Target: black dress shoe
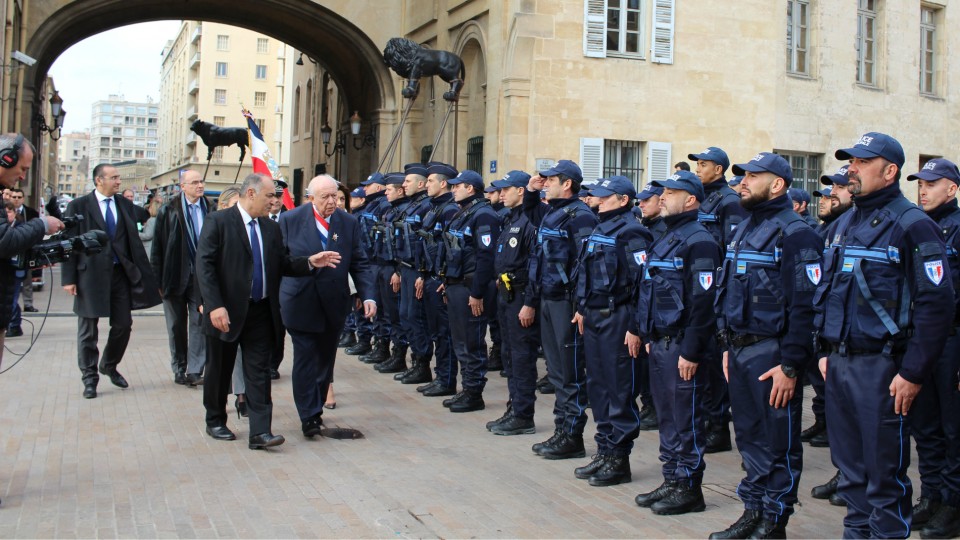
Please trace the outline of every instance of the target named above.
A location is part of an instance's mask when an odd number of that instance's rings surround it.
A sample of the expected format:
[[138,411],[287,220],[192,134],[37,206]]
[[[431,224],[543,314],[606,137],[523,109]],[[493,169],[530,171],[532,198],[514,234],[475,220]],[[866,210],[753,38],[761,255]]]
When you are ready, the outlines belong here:
[[268,432],[249,437],[248,445],[249,449],[255,450],[282,445],[286,441],[282,435],[274,435]]
[[581,458],[585,456],[585,452],[582,435],[575,435],[562,432],[559,438],[551,445],[546,445],[539,450],[539,455],[547,459],[555,460],[564,459]]
[[302,431],[305,437],[310,438],[321,434],[322,424],[322,417],[318,416],[315,416],[306,420],[302,421]]
[[591,486],[599,487],[616,485],[631,482],[632,478],[631,470],[629,460],[629,456],[608,456],[599,470],[589,477],[588,482]]
[[174,382],[179,385],[187,385],[187,380],[186,375],[183,370],[178,370],[175,375]]
[[20,326],[14,327],[9,327],[6,333],[6,337],[18,337],[23,336],[23,332]]
[[701,486],[699,485],[691,486],[689,481],[681,481],[660,500],[653,503],[650,507],[653,513],[659,515],[679,515],[694,512],[701,512],[705,510],[705,503]]
[[515,416],[510,416],[508,419],[492,427],[490,431],[496,435],[508,436],[524,434],[533,434],[536,430],[533,418],[522,418]]
[[206,428],[206,433],[211,437],[217,440],[235,440],[236,438],[235,434],[224,425],[214,426],[209,426],[209,424]]
[[607,457],[606,455],[599,453],[592,456],[591,462],[583,466],[575,468],[574,473],[575,477],[579,479],[587,479],[601,469]]
[[708,538],[712,540],[741,539],[748,538],[755,530],[762,520],[762,512],[757,510],[745,510],[739,519],[729,527],[722,531],[712,533]]
[[186,376],[187,386],[194,387],[199,386],[204,384],[204,379],[202,375],[198,374],[187,374]]
[[83,397],[88,399],[97,398],[96,384],[88,384],[84,386]]
[[270,372],[270,376],[271,380],[278,380],[280,377],[279,371],[276,369],[272,369],[271,367]]
[[913,506],[912,513],[912,525],[915,529],[925,524],[936,514],[940,507],[941,503],[939,499],[932,499],[928,497],[921,497],[916,505]]
[[118,387],[125,389],[129,387],[128,383],[122,375],[115,369],[111,371],[107,371],[101,368],[99,371],[100,373],[108,376],[112,384]]
[[937,511],[920,531],[920,537],[924,539],[947,538],[956,538],[960,533],[960,508],[946,504],[941,504]]
[[39,310],[33,306],[25,306],[22,311],[25,312],[33,313],[37,313]]
[[652,491],[645,493],[638,494],[635,498],[635,503],[639,506],[645,508],[649,508],[655,503],[665,498],[669,493],[675,489],[678,483],[677,481],[669,480],[665,480],[661,485]]
[[811,489],[811,496],[814,498],[824,500],[828,499],[837,492],[839,482],[841,475],[838,470],[835,475],[825,484],[816,486]]
[[246,401],[240,401],[238,397],[235,400],[235,407],[237,411],[238,418],[246,417],[248,416],[247,405]]

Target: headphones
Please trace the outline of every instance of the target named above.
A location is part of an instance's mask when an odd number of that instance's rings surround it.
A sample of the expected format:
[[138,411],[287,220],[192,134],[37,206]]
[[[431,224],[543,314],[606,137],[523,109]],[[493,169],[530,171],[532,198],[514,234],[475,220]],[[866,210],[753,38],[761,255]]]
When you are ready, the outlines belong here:
[[8,169],[12,168],[18,164],[20,151],[24,142],[24,137],[20,134],[18,134],[12,146],[12,147],[0,150],[0,168]]

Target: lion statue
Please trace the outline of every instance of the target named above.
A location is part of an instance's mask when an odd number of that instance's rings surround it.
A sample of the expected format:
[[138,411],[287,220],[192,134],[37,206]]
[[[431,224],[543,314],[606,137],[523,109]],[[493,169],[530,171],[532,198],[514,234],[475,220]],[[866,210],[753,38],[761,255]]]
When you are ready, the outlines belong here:
[[428,77],[437,75],[444,81],[450,84],[450,88],[442,97],[447,101],[454,102],[458,100],[460,92],[463,87],[465,74],[462,58],[450,52],[426,49],[411,40],[403,38],[392,38],[388,42],[383,52],[384,63],[400,76],[407,79],[407,86],[401,91],[404,98],[415,99],[419,92],[419,79],[424,76]]

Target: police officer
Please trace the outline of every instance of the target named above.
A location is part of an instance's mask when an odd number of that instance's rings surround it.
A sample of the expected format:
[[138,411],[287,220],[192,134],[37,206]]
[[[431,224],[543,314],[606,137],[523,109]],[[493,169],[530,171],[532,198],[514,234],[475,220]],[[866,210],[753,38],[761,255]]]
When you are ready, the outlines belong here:
[[[488,324],[491,342],[491,346],[488,355],[488,371],[499,371],[502,377],[507,375],[506,368],[502,354],[502,334],[499,321],[496,315],[498,308],[498,291],[496,279],[491,284],[485,298],[485,310],[489,313]],[[510,210],[502,201],[500,188],[492,183],[484,189],[484,197],[490,202],[491,206],[498,215],[502,224]]]
[[652,235],[633,215],[635,189],[631,180],[622,175],[599,180],[589,195],[598,201],[598,224],[588,237],[580,255],[576,277],[576,312],[572,319],[583,338],[583,347],[588,364],[586,382],[597,430],[595,435],[598,451],[589,464],[575,469],[575,477],[588,480],[591,486],[607,486],[630,482],[632,478],[629,460],[634,441],[639,433],[639,412],[636,401],[639,391],[637,353],[631,354],[627,347],[626,338],[636,314],[635,285],[648,248],[652,242]]
[[689,171],[679,171],[670,178],[652,183],[660,191],[661,216],[668,229],[649,249],[638,296],[637,327],[629,337],[632,351],[641,348],[636,332],[650,350],[651,387],[661,423],[659,428],[663,483],[652,491],[637,495],[635,502],[661,516],[703,511],[705,507],[701,485],[704,469],[704,421],[700,389],[706,373],[698,365],[706,359],[707,343],[715,338],[716,318],[714,312],[717,272],[723,258],[720,246],[697,219],[698,208],[705,196],[701,181]]
[[446,294],[452,345],[462,376],[462,391],[442,403],[452,412],[466,412],[484,409],[485,405],[482,396],[486,381],[487,352],[484,340],[484,332],[489,314],[484,309],[484,297],[494,276],[493,265],[494,247],[500,232],[500,218],[483,196],[484,184],[480,175],[474,171],[466,170],[447,182],[453,186],[453,195],[460,208],[450,221],[444,231],[444,266],[441,272],[444,277],[444,290]]
[[[655,242],[666,232],[667,226],[661,215],[660,202],[664,189],[649,182],[637,195],[638,206],[642,214],[641,222],[650,232]],[[639,398],[641,403],[639,427],[641,431],[652,431],[658,429],[658,417],[650,386],[649,358],[645,348],[641,348],[638,354],[640,370],[640,394]]]
[[[698,154],[689,154],[687,158],[696,161],[696,173],[704,186],[705,198],[700,207],[698,219],[713,236],[722,247],[728,245],[738,224],[746,217],[746,212],[740,204],[740,196],[727,184],[724,175],[730,163],[727,154],[719,147],[710,147]],[[711,453],[732,450],[729,430],[730,412],[730,404],[726,380],[722,373],[719,348],[713,342],[707,345],[711,347],[710,360],[705,361],[706,378],[704,388],[704,406],[707,419],[706,452]]]
[[[363,238],[362,243],[371,261],[376,265],[376,255],[374,241],[378,234],[375,230],[384,212],[389,208],[389,204],[385,197],[385,180],[381,173],[375,172],[361,183],[366,195],[363,207],[356,210]],[[367,336],[363,331],[358,329],[358,344],[345,350],[348,355],[360,355],[360,360],[366,363],[376,363],[389,359],[389,336],[390,328],[384,317],[380,316],[371,321],[369,335],[375,341],[372,347]],[[377,267],[377,276],[379,276],[379,267]]]
[[[597,225],[598,217],[577,197],[582,179],[582,172],[577,164],[569,160],[560,160],[555,166],[532,178],[524,197],[524,209],[532,223],[539,223],[537,252],[530,270],[530,277],[540,304],[541,340],[550,381],[555,389],[554,421],[555,433],[546,441],[533,445],[532,451],[548,459],[563,459],[585,457],[582,434],[586,421],[585,363],[582,339],[573,324],[575,287],[574,272],[581,244]],[[538,191],[545,190],[548,202],[545,206],[539,202]]]
[[736,412],[733,419],[737,445],[742,457],[746,473],[737,490],[745,509],[741,517],[726,530],[712,534],[710,538],[784,538],[787,523],[797,499],[797,490],[802,468],[802,447],[799,439],[802,398],[802,392],[796,391],[797,378],[813,353],[813,294],[822,274],[821,259],[822,245],[816,233],[793,210],[787,191],[792,181],[792,170],[785,159],[773,153],[762,152],[747,163],[733,166],[734,173],[743,175],[741,200],[750,217],[739,225],[727,249],[718,294],[718,327],[725,336],[726,348],[723,364],[729,381],[731,405]]
[[[960,414],[960,394],[957,390],[957,373],[960,368],[960,337],[957,330],[960,325],[960,302],[956,302],[951,331],[943,351],[924,380],[913,407],[913,435],[916,441],[921,487],[921,498],[913,510],[912,528],[922,528],[919,535],[923,538],[954,538],[960,534]],[[960,212],[956,197],[960,180],[960,171],[954,163],[946,159],[938,158],[927,162],[920,171],[906,178],[918,181],[919,201],[924,212],[936,222],[944,235],[950,274],[944,278],[952,281],[955,294],[960,290],[960,261],[957,254],[960,249]]]
[[[363,318],[363,306],[355,308],[348,314],[338,348],[350,348],[364,340],[369,346],[369,341],[372,334],[372,325],[368,319]],[[350,192],[345,209],[359,219],[360,209],[364,206],[366,195],[364,189],[361,185]],[[308,189],[301,204],[312,204],[312,198]],[[366,239],[362,233],[360,240],[362,249],[367,253],[365,244]],[[361,340],[356,339],[358,335],[363,336]]]
[[824,255],[824,280],[816,294],[821,352],[820,367],[826,382],[826,405],[831,414],[827,425],[833,461],[842,473],[837,492],[847,503],[844,537],[905,537],[911,535],[912,489],[907,473],[913,402],[921,385],[939,358],[952,327],[953,319],[942,314],[955,312],[954,292],[945,245],[938,225],[904,197],[898,184],[905,157],[900,142],[887,134],[872,132],[864,134],[853,147],[837,150],[836,159],[850,160],[848,188],[856,205],[833,224],[829,233],[831,242]]
[[660,202],[664,189],[652,183],[648,183],[637,195],[638,205],[642,213],[642,223],[652,234],[654,241],[658,239],[666,232],[667,226],[661,215]]
[[416,294],[423,298],[428,332],[434,345],[435,367],[435,379],[430,383],[417,387],[417,391],[428,397],[441,396],[450,396],[456,394],[457,363],[451,347],[447,305],[442,290],[443,281],[440,275],[443,256],[443,232],[459,208],[450,191],[448,180],[457,176],[459,172],[450,165],[438,162],[429,162],[427,166],[427,193],[430,198],[431,208],[424,217],[422,226],[419,233],[423,242],[423,262],[420,276],[416,282]]
[[423,246],[422,239],[417,233],[422,228],[423,219],[431,208],[430,198],[426,190],[428,171],[425,166],[418,162],[405,165],[403,185],[405,196],[410,200],[403,212],[394,217],[395,258],[398,264],[400,284],[400,321],[409,342],[411,354],[411,368],[396,374],[394,378],[404,384],[423,384],[431,381],[430,364],[433,349],[427,326],[425,309],[422,296],[416,294],[416,283],[424,267]]
[[820,224],[812,217],[809,212],[809,206],[812,202],[812,197],[806,190],[799,188],[789,188],[788,195],[792,201],[794,211],[815,230]]
[[500,190],[503,205],[509,210],[496,245],[494,264],[498,290],[498,317],[503,338],[501,352],[508,375],[509,402],[503,416],[487,424],[487,429],[496,435],[514,435],[535,433],[534,406],[536,398],[537,368],[537,349],[540,343],[540,331],[535,294],[529,278],[530,259],[536,248],[536,229],[523,212],[522,202],[531,175],[514,169],[503,178],[492,183]]
[[731,178],[732,179],[728,182],[728,186],[739,196],[741,192],[741,183],[744,176],[736,175]]
[[393,172],[384,175],[386,205],[380,216],[380,220],[372,226],[373,234],[373,261],[376,268],[376,279],[379,298],[383,299],[382,320],[387,332],[379,339],[384,339],[392,346],[387,357],[375,362],[372,357],[377,351],[362,360],[368,363],[373,363],[376,370],[382,373],[396,373],[406,369],[406,355],[408,343],[399,316],[399,277],[395,255],[394,224],[396,217],[401,215],[408,201],[404,194],[402,183],[405,176],[401,173]]

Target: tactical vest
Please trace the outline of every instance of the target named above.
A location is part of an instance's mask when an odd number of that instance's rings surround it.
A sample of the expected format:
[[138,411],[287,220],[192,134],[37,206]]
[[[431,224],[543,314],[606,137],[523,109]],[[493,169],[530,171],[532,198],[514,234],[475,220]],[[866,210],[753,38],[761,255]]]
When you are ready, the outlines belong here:
[[539,276],[541,287],[546,291],[570,291],[574,285],[571,280],[570,272],[577,260],[579,239],[571,236],[564,227],[568,221],[572,220],[581,212],[588,212],[592,211],[581,201],[577,200],[547,214],[543,219],[537,233],[537,243],[539,247],[539,257],[535,258],[531,272],[531,276]]
[[417,198],[410,201],[403,211],[396,216],[393,223],[394,237],[394,250],[397,261],[401,264],[410,268],[415,267],[422,256],[422,243],[418,240],[417,233],[422,225],[421,215],[424,204],[430,204],[427,196],[424,191]]
[[444,223],[440,221],[451,205],[456,206],[455,200],[451,197],[439,205],[434,206],[424,217],[422,226],[417,233],[423,241],[423,256],[420,270],[434,274],[439,274],[442,263],[442,252]]
[[[782,289],[782,248],[784,238],[807,226],[801,217],[790,209],[785,209],[760,223],[748,233],[746,225],[739,227],[727,249],[720,280],[722,287],[717,299],[719,307],[720,330],[727,329],[738,334],[779,337],[786,330],[786,298]],[[818,261],[814,260],[810,264],[816,264],[815,271],[820,272]]]
[[[905,230],[927,216],[920,209],[901,196],[867,215],[854,227],[848,226],[855,212],[851,211],[841,216],[832,230],[837,232],[823,254],[824,269],[831,277],[830,283],[821,283],[814,299],[814,305],[822,306],[817,318],[821,338],[833,344],[852,341],[858,344],[906,340],[911,330],[911,287],[902,268],[901,254],[896,246],[891,245],[893,233],[899,230]],[[933,253],[924,253],[922,244],[917,255],[922,257]]]
[[726,224],[721,223],[719,213],[723,206],[734,203],[739,204],[740,198],[734,190],[727,185],[713,192],[701,204],[698,214],[698,220],[721,246],[728,245],[738,224],[741,220],[740,216],[729,216]]
[[[585,240],[579,262],[577,290],[579,299],[586,299],[588,307],[600,307],[611,309],[632,299],[633,285],[646,256],[646,242],[624,246],[627,252],[627,257],[636,257],[632,268],[623,266],[618,255],[618,243],[624,243],[617,238],[631,227],[641,227],[632,214],[627,212],[599,224]],[[595,303],[598,296],[605,299],[603,306],[591,305],[591,298]]]
[[[649,336],[655,332],[666,335],[676,335],[682,332],[685,326],[684,311],[685,284],[683,255],[689,246],[698,242],[711,241],[714,239],[698,221],[689,221],[672,231],[667,232],[653,245],[648,253],[638,295],[638,314],[639,328],[642,335]],[[714,283],[706,283],[706,289]],[[715,274],[711,271],[709,280]]]
[[484,209],[494,213],[488,201],[482,197],[478,197],[467,206],[461,208],[451,220],[443,234],[443,253],[445,266],[441,270],[441,276],[448,278],[459,279],[474,271],[475,267],[476,239],[474,235],[475,231],[470,228],[475,214]]
[[956,247],[960,242],[960,209],[954,209],[951,213],[941,218],[938,225],[945,239],[947,258],[950,269],[954,287],[955,295],[957,298],[954,322],[955,326],[960,326],[960,255]]
[[383,265],[391,265],[395,263],[395,235],[394,218],[401,213],[404,207],[388,205],[382,215],[382,219],[373,225],[373,258],[375,263]]

